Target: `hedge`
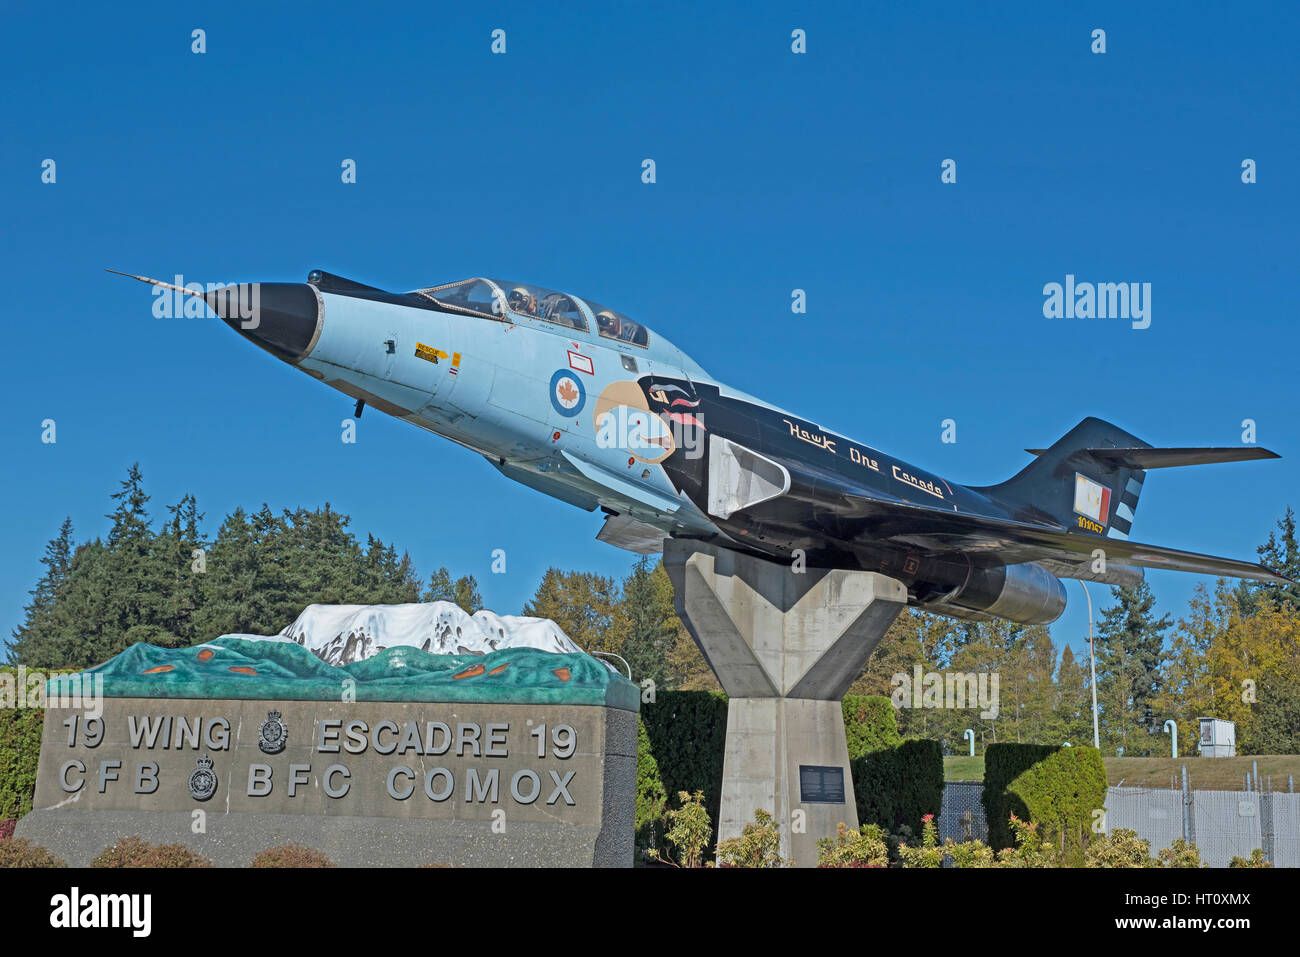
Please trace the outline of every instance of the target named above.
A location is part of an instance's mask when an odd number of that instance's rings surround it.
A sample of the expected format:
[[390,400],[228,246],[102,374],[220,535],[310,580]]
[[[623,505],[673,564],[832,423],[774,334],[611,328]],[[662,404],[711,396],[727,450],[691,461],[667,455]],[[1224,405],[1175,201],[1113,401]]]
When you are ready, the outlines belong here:
[[[649,845],[651,829],[662,841],[664,802],[675,808],[679,791],[703,791],[711,821],[716,825],[719,814],[725,740],[727,705],[725,695],[715,692],[660,692],[655,703],[642,705],[642,726],[639,734],[636,819],[638,845]],[[893,702],[882,696],[846,696],[842,704],[859,824],[876,823],[892,832],[904,824],[919,834],[922,815],[940,810],[943,782],[942,751],[937,741],[900,740]]]
[[846,695],[842,702],[842,707],[850,761],[860,758],[869,753],[898,747],[902,741],[898,729],[896,712],[892,702],[888,697],[877,695]]
[[31,810],[35,789],[37,768],[44,716],[44,709],[22,708],[0,708],[0,820],[22,817]]
[[1099,751],[1091,747],[1080,746],[1060,749],[1020,773],[1007,787],[1009,810],[1021,818],[1039,824],[1039,833],[1044,842],[1054,844],[1061,853],[1063,862],[1070,866],[1081,866],[1096,811],[1103,808],[1107,789],[1106,771]]
[[938,814],[941,807],[944,782],[943,754],[939,741],[920,739],[907,739],[895,747],[871,752],[850,761],[857,806],[859,825],[874,823],[891,833],[897,834],[902,827],[909,828],[912,835],[920,835],[923,815]]
[[[18,667],[0,664],[0,676],[10,676],[8,689],[14,697],[5,696],[0,705],[0,820],[21,818],[32,809],[44,716],[43,708],[14,707],[28,700],[28,695],[39,686],[18,687]],[[29,686],[32,676],[40,675],[46,678],[73,672],[67,669],[44,671],[33,669],[26,672]]]
[[[1007,790],[1011,782],[1034,765],[1062,748],[1055,745],[999,743],[987,746],[985,757],[985,771],[982,798],[989,829],[989,845],[998,850],[1015,846],[1009,823],[1012,808]],[[1022,807],[1016,816],[1024,816]]]
[[914,836],[921,833],[921,818],[926,814],[938,814],[941,806],[944,777],[942,748],[936,740],[902,740],[898,730],[896,710],[888,697],[851,695],[844,698],[842,704],[859,825],[875,823],[888,832],[897,833],[901,827],[908,827]]

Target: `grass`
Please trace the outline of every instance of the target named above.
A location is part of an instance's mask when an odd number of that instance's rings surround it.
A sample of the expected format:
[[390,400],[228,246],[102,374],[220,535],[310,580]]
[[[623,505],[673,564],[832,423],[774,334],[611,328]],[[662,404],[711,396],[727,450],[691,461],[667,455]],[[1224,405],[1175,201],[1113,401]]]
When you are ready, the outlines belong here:
[[1127,787],[1170,788],[1171,775],[1176,787],[1181,787],[1181,769],[1186,765],[1191,789],[1220,790],[1243,790],[1246,775],[1252,772],[1252,764],[1257,763],[1263,789],[1268,789],[1270,775],[1272,791],[1288,791],[1288,775],[1294,776],[1300,785],[1300,755],[1264,755],[1255,757],[1213,758],[1192,757],[1175,759],[1168,757],[1103,758],[1111,786],[1122,784]]
[[944,763],[945,779],[952,781],[967,781],[982,782],[984,775],[984,759],[982,755],[972,756],[961,755],[959,756],[944,756]]
[[[1269,776],[1273,791],[1287,791],[1289,775],[1293,776],[1300,787],[1300,755],[1267,755],[1214,759],[1195,756],[1175,759],[1167,757],[1103,757],[1109,784],[1115,786],[1159,788],[1169,788],[1172,776],[1175,787],[1181,787],[1181,767],[1187,766],[1190,786],[1194,789],[1219,790],[1243,790],[1245,775],[1252,771],[1252,763],[1257,762],[1264,789],[1269,786]],[[959,755],[944,757],[945,779],[952,781],[983,781],[984,757]]]

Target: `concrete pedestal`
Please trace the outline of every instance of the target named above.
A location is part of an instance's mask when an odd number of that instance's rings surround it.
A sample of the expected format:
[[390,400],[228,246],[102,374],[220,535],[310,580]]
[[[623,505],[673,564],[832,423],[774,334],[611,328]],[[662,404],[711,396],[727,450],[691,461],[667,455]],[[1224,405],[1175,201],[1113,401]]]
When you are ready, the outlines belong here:
[[769,810],[780,827],[783,855],[802,867],[817,865],[816,840],[835,834],[837,824],[858,825],[840,700],[906,601],[906,589],[899,581],[871,572],[808,569],[797,573],[792,567],[692,541],[667,540],[663,560],[674,587],[676,608],[730,698],[718,836],[720,841],[738,835],[757,809]]

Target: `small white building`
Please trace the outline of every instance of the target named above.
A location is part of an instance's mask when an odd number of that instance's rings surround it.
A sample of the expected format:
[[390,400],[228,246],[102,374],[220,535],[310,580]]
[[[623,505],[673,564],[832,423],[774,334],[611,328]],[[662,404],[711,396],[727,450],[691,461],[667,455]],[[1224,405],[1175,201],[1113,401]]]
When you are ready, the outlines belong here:
[[1199,737],[1199,751],[1202,757],[1232,757],[1236,755],[1235,744],[1235,722],[1227,720],[1207,717],[1198,718],[1200,728]]

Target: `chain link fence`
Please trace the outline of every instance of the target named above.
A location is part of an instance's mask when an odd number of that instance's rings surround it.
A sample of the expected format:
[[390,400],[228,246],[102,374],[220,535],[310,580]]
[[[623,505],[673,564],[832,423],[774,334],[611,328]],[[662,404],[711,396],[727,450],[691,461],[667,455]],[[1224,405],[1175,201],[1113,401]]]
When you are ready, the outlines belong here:
[[[1227,867],[1234,856],[1248,857],[1259,848],[1275,867],[1300,867],[1300,794],[1284,792],[1181,790],[1122,787],[1107,788],[1105,824],[1109,832],[1122,828],[1132,830],[1149,843],[1153,854],[1182,837],[1195,844],[1203,862],[1212,867]],[[983,785],[976,782],[946,782],[938,822],[940,839],[987,841],[988,829],[982,802]]]

